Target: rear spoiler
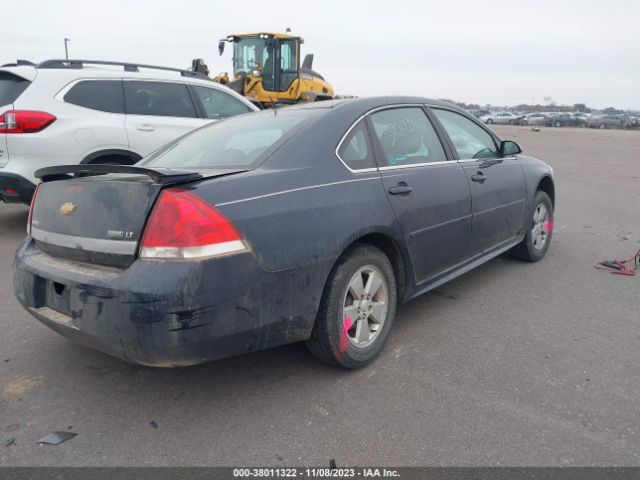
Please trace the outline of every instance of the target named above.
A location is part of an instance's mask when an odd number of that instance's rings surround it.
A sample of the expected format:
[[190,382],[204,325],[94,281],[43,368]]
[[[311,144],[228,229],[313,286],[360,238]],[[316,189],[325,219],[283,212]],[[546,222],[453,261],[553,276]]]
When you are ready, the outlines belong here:
[[[155,184],[168,185],[204,178],[202,174],[196,171],[179,170],[167,168],[148,168],[137,166],[102,164],[77,164],[75,165],[67,165],[48,167],[37,170],[34,174],[35,178],[40,178],[44,182],[73,178],[72,175],[81,176],[89,176],[109,174],[130,174],[145,175],[151,178]],[[238,171],[234,169],[227,171],[216,171],[216,174],[221,175]]]

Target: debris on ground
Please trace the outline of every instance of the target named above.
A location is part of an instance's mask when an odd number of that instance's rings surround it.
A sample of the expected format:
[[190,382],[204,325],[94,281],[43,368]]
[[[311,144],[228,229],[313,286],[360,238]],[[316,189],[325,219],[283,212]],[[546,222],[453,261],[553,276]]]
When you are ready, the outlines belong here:
[[540,128],[536,127],[532,127],[531,130],[531,131],[536,132],[540,132]]
[[76,436],[78,434],[71,432],[61,431],[57,431],[49,434],[42,438],[37,442],[40,444],[44,444],[57,445]]
[[16,438],[14,437],[10,437],[6,440],[5,445],[5,447],[8,447],[15,444],[16,442]]
[[156,422],[152,420],[152,421],[149,422],[149,426],[150,426],[155,429],[158,429],[159,427],[159,426]]
[[[596,264],[595,268],[609,272],[613,274],[631,276],[635,276],[640,266],[640,250],[638,250],[635,255],[628,259],[624,260],[615,259],[603,261]],[[633,260],[633,267],[630,265]]]

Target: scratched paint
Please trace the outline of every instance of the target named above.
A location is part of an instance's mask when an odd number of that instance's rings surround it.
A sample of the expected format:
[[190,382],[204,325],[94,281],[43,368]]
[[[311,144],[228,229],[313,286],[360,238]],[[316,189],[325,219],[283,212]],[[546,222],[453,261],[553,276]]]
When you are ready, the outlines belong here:
[[346,350],[348,343],[348,332],[352,325],[353,325],[353,321],[351,316],[347,316],[344,321],[343,326],[343,330],[341,335],[338,349],[340,353],[344,352]]

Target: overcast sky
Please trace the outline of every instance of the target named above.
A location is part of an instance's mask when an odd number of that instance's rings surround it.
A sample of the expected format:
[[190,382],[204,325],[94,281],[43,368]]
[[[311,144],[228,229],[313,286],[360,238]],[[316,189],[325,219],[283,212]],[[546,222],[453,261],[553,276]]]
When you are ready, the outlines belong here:
[[20,58],[36,61],[64,57],[63,37],[70,37],[70,57],[128,61],[183,67],[189,66],[192,58],[203,57],[213,73],[231,70],[230,49],[220,58],[217,52],[217,40],[227,34],[267,30],[283,31],[287,26],[306,39],[302,54],[315,53],[314,69],[322,73],[338,93],[360,95],[409,94],[499,105],[540,102],[548,96],[558,103],[583,103],[600,108],[611,106],[640,109],[640,0],[538,0],[528,1],[496,0],[430,1],[426,0],[358,1],[300,1],[128,0],[31,0],[19,2],[2,2],[2,34],[0,38],[0,64]]

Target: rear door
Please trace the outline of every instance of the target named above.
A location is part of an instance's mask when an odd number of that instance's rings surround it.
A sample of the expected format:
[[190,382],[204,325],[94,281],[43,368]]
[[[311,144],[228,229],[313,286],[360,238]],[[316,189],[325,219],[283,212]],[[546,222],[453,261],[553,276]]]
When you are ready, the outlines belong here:
[[480,254],[513,240],[524,227],[526,204],[526,187],[523,169],[515,156],[500,158],[499,149],[493,136],[481,126],[458,112],[440,108],[431,109],[448,135],[459,160],[465,171],[470,184],[473,206],[473,218],[470,254]]
[[402,228],[414,270],[416,284],[422,283],[437,274],[463,261],[469,245],[471,224],[471,203],[469,186],[462,165],[446,156],[445,150],[423,108],[419,106],[402,107],[394,107],[373,113],[368,118],[376,150],[376,159],[387,195]]
[[196,107],[186,84],[174,82],[125,80],[124,85],[126,117],[125,121],[130,149],[141,156],[145,156],[160,147],[174,139],[207,123],[206,119],[198,118]]

